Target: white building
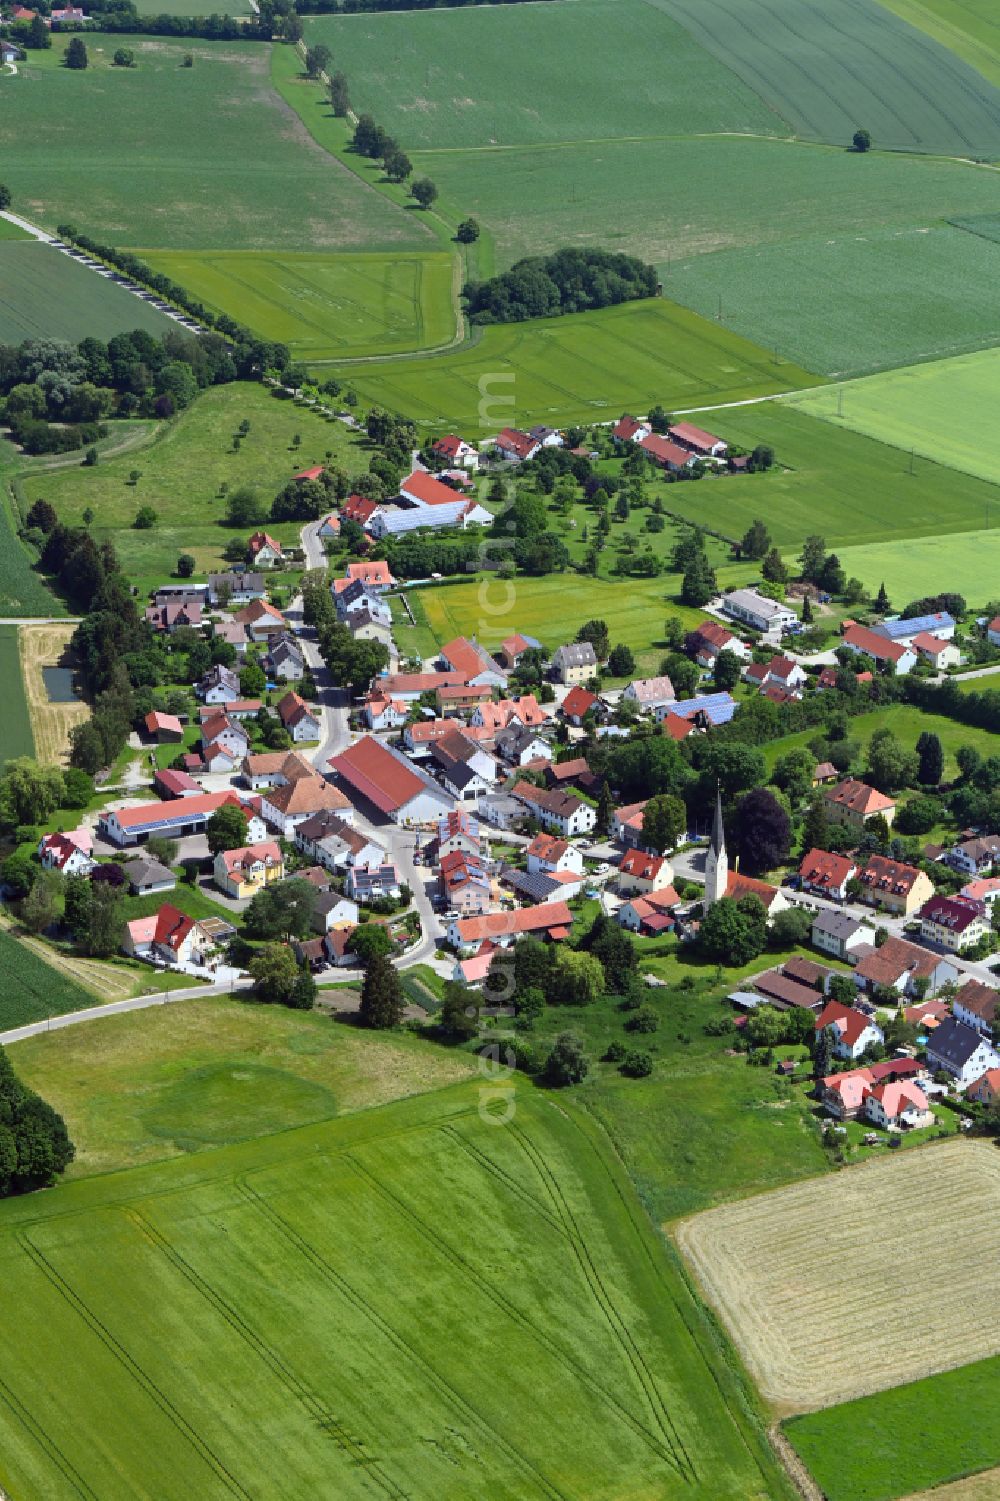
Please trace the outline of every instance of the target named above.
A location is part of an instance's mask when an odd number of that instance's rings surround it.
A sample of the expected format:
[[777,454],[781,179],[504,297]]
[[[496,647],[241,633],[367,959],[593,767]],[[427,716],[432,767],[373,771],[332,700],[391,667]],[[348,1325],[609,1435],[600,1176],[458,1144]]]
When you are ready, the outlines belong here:
[[721,606],[725,614],[763,633],[781,633],[798,622],[796,614],[784,604],[770,599],[750,587],[732,591],[722,596]]

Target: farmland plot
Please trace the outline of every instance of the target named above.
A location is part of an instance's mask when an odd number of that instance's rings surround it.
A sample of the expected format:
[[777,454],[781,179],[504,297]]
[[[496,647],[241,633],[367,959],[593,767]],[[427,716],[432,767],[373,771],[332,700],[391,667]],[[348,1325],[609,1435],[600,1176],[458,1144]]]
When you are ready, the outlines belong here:
[[0,626],[0,687],[3,697],[3,714],[0,720],[0,768],[8,758],[35,755],[35,747],[19,652],[19,628],[14,625]]
[[178,326],[153,306],[47,244],[32,239],[0,241],[0,342],[12,344],[35,338],[60,338],[75,343],[88,336],[106,339],[125,330],[144,329],[159,337]]
[[[1000,1154],[987,1143],[955,1140],[860,1166],[695,1216],[679,1227],[679,1242],[765,1396],[789,1409],[809,1409],[844,1400],[1000,1352],[1000,1328],[982,1310],[997,1307],[1000,1296]],[[962,1258],[957,1262],[952,1252],[956,1224],[961,1226]]]
[[[0,1031],[6,1030],[97,1004],[94,994],[89,993],[71,977],[45,962],[28,944],[13,937],[6,928],[0,926]],[[120,994],[109,994],[103,999],[120,999]],[[128,987],[123,994],[132,994],[132,987]]]

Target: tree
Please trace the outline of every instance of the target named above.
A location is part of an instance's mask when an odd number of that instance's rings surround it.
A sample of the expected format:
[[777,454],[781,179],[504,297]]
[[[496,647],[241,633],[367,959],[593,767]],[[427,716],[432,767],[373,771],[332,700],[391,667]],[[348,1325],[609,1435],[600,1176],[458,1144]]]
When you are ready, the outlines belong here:
[[963,780],[968,782],[975,776],[981,764],[982,758],[978,749],[974,746],[966,744],[958,747],[956,754],[956,760]]
[[674,848],[684,836],[687,828],[687,810],[682,798],[668,794],[660,794],[649,799],[643,812],[642,833],[642,843],[660,854]]
[[813,624],[814,616],[810,595],[806,594],[803,599],[801,617],[802,624]]
[[66,68],[74,70],[83,70],[87,68],[89,59],[84,41],[80,36],[73,36],[64,52],[64,64]]
[[113,60],[114,66],[131,69],[135,66],[135,58],[134,54],[130,49],[124,48],[119,48],[114,51]]
[[258,891],[251,900],[245,915],[245,928],[248,936],[270,941],[280,939],[287,942],[294,938],[304,938],[310,933],[315,905],[315,890],[309,882],[301,879],[291,878],[267,886]]
[[75,1152],[63,1119],[47,1102],[23,1085],[16,1074],[5,1051],[0,1047],[0,1198],[48,1186],[72,1162]]
[[403,183],[412,173],[412,163],[404,151],[397,147],[394,147],[388,151],[383,159],[383,165],[387,176],[390,181],[399,184]]
[[851,977],[845,974],[833,974],[830,978],[828,992],[829,998],[842,1004],[853,1005],[857,998],[857,987]]
[[287,945],[278,943],[268,943],[254,954],[247,967],[253,981],[255,997],[265,1004],[289,1004],[299,973],[293,953]]
[[723,649],[717,655],[713,669],[713,677],[716,688],[720,691],[731,691],[740,681],[742,666],[740,659],[734,652],[728,649]]
[[614,803],[609,782],[605,779],[601,784],[596,813],[596,830],[604,835],[609,832],[614,808]]
[[753,875],[760,875],[774,868],[787,859],[791,846],[792,831],[788,813],[767,788],[759,788],[747,793],[738,804],[734,821],[733,844],[740,858],[741,868]]
[[344,118],[350,113],[350,104],[348,82],[345,74],[341,72],[335,72],[330,79],[329,88],[329,94],[331,106],[335,115],[340,118]]
[[[825,1079],[830,1073],[833,1060],[832,1045],[828,1030],[824,1029],[815,1033],[812,1050],[813,1060],[813,1073],[817,1080]],[[847,976],[842,978],[848,978],[848,983],[856,993],[856,988]],[[831,984],[831,995],[833,993]]]
[[750,454],[749,469],[754,472],[766,471],[772,467],[775,461],[774,449],[770,445],[762,444],[757,444]]
[[177,841],[160,836],[153,836],[148,839],[145,846],[146,852],[168,867],[172,866],[178,858],[179,848]]
[[226,521],[228,525],[241,529],[257,525],[265,519],[265,508],[254,489],[243,486],[227,495],[226,508]]
[[810,909],[802,907],[789,907],[776,915],[772,923],[769,936],[771,945],[777,949],[785,949],[805,945],[809,941],[811,934],[813,915]]
[[266,686],[266,676],[258,661],[249,659],[239,673],[240,691],[246,699],[257,699],[264,693]]
[[307,76],[312,79],[318,78],[326,69],[332,55],[329,48],[324,44],[320,43],[306,48],[305,63]]
[[214,856],[221,852],[245,848],[247,843],[248,827],[248,818],[242,807],[234,803],[226,803],[215,810],[209,819],[206,828],[206,836],[210,854]]
[[678,652],[672,652],[661,662],[660,673],[670,678],[676,697],[681,700],[692,697],[696,694],[701,675],[695,663]]
[[799,559],[802,578],[808,582],[817,582],[821,574],[826,557],[826,546],[825,541],[820,535],[812,534],[805,539]]
[[552,967],[551,998],[556,1004],[577,1005],[593,1004],[604,993],[606,981],[603,966],[598,958],[590,953],[565,948],[559,950]]
[[363,966],[370,964],[374,958],[387,956],[392,948],[391,934],[383,923],[369,923],[358,926],[350,936],[348,947],[356,955]]
[[436,186],[429,178],[419,178],[412,182],[410,188],[410,196],[414,198],[420,207],[426,211],[438,197],[438,191]]
[[872,138],[870,132],[864,128],[859,128],[855,130],[852,139],[853,150],[858,153],[864,153],[870,151],[872,144]]
[[815,761],[811,752],[803,747],[788,752],[775,763],[770,780],[786,794],[793,808],[811,795]]
[[478,1024],[477,1009],[472,993],[458,982],[446,981],[444,988],[442,1003],[436,1017],[437,1030],[441,1036],[456,1042],[465,1041],[475,1035]]
[[767,554],[763,561],[761,570],[763,579],[769,583],[785,583],[788,579],[788,570],[777,548],[772,548]]
[[121,940],[122,924],[122,895],[120,889],[106,882],[92,883],[92,897],[89,924],[84,944],[87,954],[97,958],[109,958],[118,953]]
[[25,521],[27,529],[37,529],[47,534],[53,531],[58,523],[58,516],[53,506],[42,498],[32,504],[27,513]]
[[637,972],[638,962],[634,942],[631,935],[601,912],[594,923],[588,937],[588,948],[599,959],[604,969],[606,990],[613,994],[625,994],[630,986],[632,977]]
[[918,779],[921,784],[928,786],[937,786],[942,779],[944,762],[942,745],[937,733],[923,732],[917,740],[916,749],[919,758]]
[[471,217],[459,222],[456,233],[456,239],[459,243],[466,244],[474,243],[480,237],[480,226],[476,219]]
[[605,621],[598,619],[590,619],[579,630],[576,638],[578,642],[589,642],[593,647],[598,661],[605,661],[609,655],[610,647],[609,629]]
[[728,897],[723,897],[712,904],[702,919],[698,935],[698,945],[705,956],[719,963],[735,967],[749,963],[763,952],[766,945],[766,914],[762,904],[756,897],[744,897],[738,902]]
[[634,670],[635,666],[634,656],[630,648],[623,643],[619,643],[611,651],[608,658],[608,670],[612,676],[619,677],[630,676]]
[[176,573],[179,578],[189,578],[193,575],[196,565],[196,561],[195,557],[189,554],[181,554],[178,558],[176,566]]
[[0,211],[5,211],[9,209],[13,200],[10,188],[4,183],[0,183]]
[[570,1032],[563,1032],[557,1036],[545,1064],[545,1075],[547,1082],[559,1088],[581,1083],[589,1072],[590,1064],[580,1040],[576,1035]]
[[367,965],[359,1009],[359,1014],[362,1024],[371,1029],[386,1030],[400,1024],[403,1013],[403,997],[398,973],[386,955],[374,954]]
[[72,875],[66,878],[64,889],[64,903],[63,924],[74,940],[83,939],[87,933],[90,921],[93,888],[87,877],[80,875]]
[[287,1004],[291,1009],[312,1010],[316,1000],[317,992],[316,982],[310,970],[306,967],[300,967],[290,994]]
[[752,560],[763,559],[772,546],[770,535],[764,522],[760,519],[755,519],[742,538],[740,545],[740,549],[743,555]]
[[884,615],[890,611],[891,605],[884,581],[880,585],[879,590],[874,603],[874,608],[877,613]]
[[698,553],[684,572],[680,597],[683,604],[696,607],[701,607],[708,603],[718,592],[716,576],[704,553]]
[[140,530],[151,529],[155,526],[158,519],[158,514],[154,508],[148,504],[140,507],[134,517],[133,527]]
[[918,779],[919,758],[916,752],[907,751],[889,728],[877,730],[872,736],[868,748],[866,762],[867,773],[874,785],[886,794],[914,784]]
[[52,925],[57,915],[56,889],[44,872],[34,883],[22,902],[20,909],[20,919],[31,934],[40,934]]
[[7,762],[0,785],[0,819],[12,826],[43,823],[62,803],[66,791],[62,774],[56,767],[41,766],[31,758],[21,757]]

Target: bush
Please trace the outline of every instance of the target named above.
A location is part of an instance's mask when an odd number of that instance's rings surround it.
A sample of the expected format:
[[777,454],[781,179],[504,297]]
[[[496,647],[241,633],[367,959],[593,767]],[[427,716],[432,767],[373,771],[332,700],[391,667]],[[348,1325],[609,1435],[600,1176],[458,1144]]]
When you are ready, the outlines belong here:
[[627,1076],[637,1078],[645,1077],[651,1074],[653,1067],[653,1059],[651,1054],[645,1051],[635,1050],[627,1053],[621,1064],[620,1072]]
[[640,1007],[629,1016],[625,1023],[625,1029],[630,1032],[648,1034],[655,1032],[659,1026],[659,1017],[656,1011],[650,1007]]
[[620,1063],[627,1057],[628,1050],[623,1042],[615,1041],[610,1044],[607,1049],[604,1056],[604,1060],[613,1063]]

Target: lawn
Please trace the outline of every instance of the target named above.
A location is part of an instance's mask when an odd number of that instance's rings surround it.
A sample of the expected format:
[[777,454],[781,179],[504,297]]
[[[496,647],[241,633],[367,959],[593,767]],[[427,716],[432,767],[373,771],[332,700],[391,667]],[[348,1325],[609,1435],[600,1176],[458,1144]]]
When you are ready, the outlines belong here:
[[15,1043],[11,1057],[21,1077],[53,1103],[66,1118],[78,1152],[68,1176],[75,1178],[113,1171],[305,1125],[446,1085],[471,1075],[475,1063],[464,1055],[445,1051],[405,1033],[375,1037],[316,1013],[306,1015],[219,996],[127,1013]]
[[17,625],[0,625],[0,677],[5,707],[0,729],[0,766],[8,759],[20,756],[35,756],[35,745],[21,668]]
[[463,351],[384,364],[373,362],[350,365],[347,375],[361,396],[405,413],[425,427],[494,432],[504,425],[544,422],[550,425],[609,419],[626,410],[644,411],[656,401],[670,407],[706,405],[776,393],[814,384],[816,377],[675,304],[655,299],[580,314],[484,328],[481,342]]
[[[668,15],[666,7],[641,0],[578,0],[573,4],[480,7],[375,15],[329,16],[306,20],[306,42],[326,42],[349,81],[354,109],[369,112],[398,138],[408,153],[423,147],[448,148],[729,130],[784,134],[787,124],[760,100],[755,82],[744,84]],[[616,78],[627,81],[627,88],[611,84],[606,64],[613,52]]]
[[884,580],[890,598],[902,605],[910,600],[938,593],[946,580],[948,588],[960,590],[975,604],[982,604],[996,592],[992,585],[1000,575],[1000,529],[915,538],[840,549],[839,556],[848,576],[856,576],[874,593]]
[[0,1031],[92,1006],[95,997],[60,973],[19,942],[4,928],[0,926]]
[[28,339],[61,339],[76,343],[88,336],[106,339],[125,330],[142,328],[159,337],[177,325],[142,299],[48,245],[34,240],[5,240],[0,243],[0,343],[17,344]]
[[757,516],[764,519],[775,543],[790,552],[807,535],[819,532],[836,550],[918,536],[973,532],[990,523],[1000,526],[1000,490],[996,485],[922,458],[841,427],[815,420],[811,404],[766,402],[744,408],[700,413],[694,420],[749,449],[762,442],[774,448],[777,464],[771,473],[732,478],[728,476],[669,485],[660,492],[668,509],[738,539]]
[[1000,92],[966,62],[924,32],[911,27],[874,0],[848,0],[832,9],[804,0],[743,0],[736,11],[723,0],[657,0],[658,5],[685,24],[699,42],[738,74],[791,124],[796,135],[848,146],[860,120],[870,130],[876,147],[991,159],[1000,153]]
[[[1000,481],[1000,426],[995,419],[1000,390],[1000,350],[983,350],[977,353],[893,371],[791,399],[798,408],[840,426],[846,427],[992,481]],[[1000,257],[1000,244],[990,247]],[[952,515],[946,511],[949,528]]]
[[[27,504],[42,496],[53,504],[63,521],[80,525],[85,508],[93,509],[95,535],[112,537],[129,577],[144,587],[170,576],[180,553],[189,552],[196,557],[198,575],[222,565],[222,551],[236,533],[222,525],[226,504],[219,487],[226,484],[231,491],[246,486],[256,490],[265,509],[292,473],[326,461],[327,452],[352,473],[365,467],[367,458],[342,422],[326,420],[309,409],[278,399],[257,383],[236,383],[205,390],[183,414],[154,428],[151,443],[93,467],[53,470],[25,469],[21,480]],[[132,525],[138,506],[148,503],[158,512],[156,527],[137,531]],[[268,524],[281,541],[298,540],[298,523]],[[242,420],[250,421],[250,431],[235,452],[231,440]],[[128,478],[135,469],[142,474],[134,487]]]
[[226,312],[264,338],[286,343],[297,360],[320,360],[407,351],[446,344],[455,335],[455,315],[452,300],[452,258],[443,252],[401,252],[395,255],[283,253],[211,251],[194,253],[140,252],[152,266],[173,279],[217,312]]
[[[996,1402],[1000,1380],[1000,1357],[994,1357],[792,1420],[785,1425],[787,1435],[831,1501],[886,1501],[995,1465],[1000,1457],[1000,1405]],[[997,1475],[978,1494],[985,1500],[996,1495]],[[956,1486],[955,1501],[964,1496],[971,1501],[978,1493],[971,1483],[968,1491]],[[933,1490],[934,1497],[947,1501],[951,1493]]]
[[[14,79],[3,79],[4,106],[0,129],[0,156],[19,211],[51,228],[65,219],[113,243],[178,249],[397,250],[429,243],[418,223],[323,152],[270,85],[270,47],[257,43],[125,38],[138,60],[135,70],[111,68],[108,59],[123,37],[87,34],[91,66],[77,73],[56,66],[60,55],[31,54]],[[195,57],[191,70],[179,66],[187,51]]]
[[[160,1498],[325,1494],[352,1501],[374,1494],[461,1501],[548,1501],[591,1494],[721,1501],[787,1501],[793,1494],[720,1342],[646,1219],[609,1143],[583,1112],[520,1086],[508,1126],[488,1113],[480,1081],[349,1117],[89,1180],[0,1206],[5,1406],[0,1413],[0,1482],[13,1495],[155,1495]],[[191,1121],[190,1102],[181,1101],[181,1124]]]
[[[944,775],[946,780],[959,774],[954,754],[961,745],[970,744],[977,748],[985,758],[998,753],[1000,739],[989,731],[961,724],[944,716],[926,712],[909,705],[893,704],[851,717],[848,727],[849,738],[860,743],[861,751],[860,762],[872,734],[878,729],[889,728],[907,748],[914,749],[921,732],[937,734],[941,741],[945,759]],[[760,747],[769,768],[789,751],[803,747],[823,731],[814,729],[787,736]],[[980,686],[991,687],[989,679]]]

